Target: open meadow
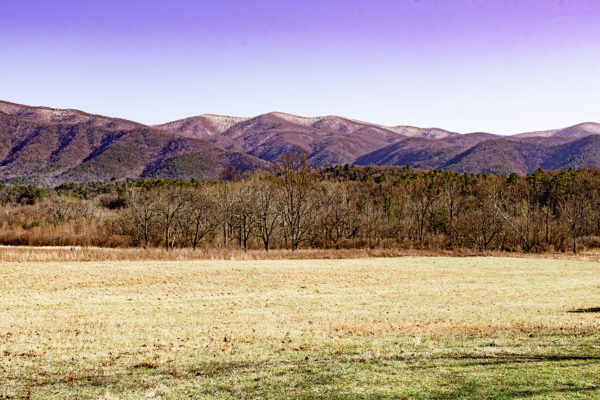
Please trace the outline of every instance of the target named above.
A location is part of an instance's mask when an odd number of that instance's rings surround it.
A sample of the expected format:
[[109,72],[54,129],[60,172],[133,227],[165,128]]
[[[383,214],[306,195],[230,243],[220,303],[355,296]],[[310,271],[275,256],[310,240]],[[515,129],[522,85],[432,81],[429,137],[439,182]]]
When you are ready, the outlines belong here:
[[597,259],[478,257],[404,257],[306,260],[10,261],[0,261],[0,399],[82,399],[195,398],[218,399],[270,398],[383,399],[591,399],[600,398],[600,264]]

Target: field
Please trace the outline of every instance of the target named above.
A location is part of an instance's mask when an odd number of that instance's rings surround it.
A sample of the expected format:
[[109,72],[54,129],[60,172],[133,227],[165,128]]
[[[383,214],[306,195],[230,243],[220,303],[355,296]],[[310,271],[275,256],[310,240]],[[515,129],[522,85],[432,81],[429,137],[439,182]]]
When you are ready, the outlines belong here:
[[600,263],[581,259],[481,257],[401,257],[327,260],[273,260],[1,261],[0,266],[0,399],[42,399],[49,398],[92,399],[185,398],[228,399],[253,398],[406,399],[594,399],[600,397]]

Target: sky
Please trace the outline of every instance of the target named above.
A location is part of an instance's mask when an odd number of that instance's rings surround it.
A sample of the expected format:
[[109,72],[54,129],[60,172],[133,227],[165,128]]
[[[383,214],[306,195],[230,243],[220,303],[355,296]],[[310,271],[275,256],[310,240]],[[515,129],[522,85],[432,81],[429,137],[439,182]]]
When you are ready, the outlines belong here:
[[600,121],[600,0],[222,0],[218,1],[186,0],[3,0],[0,9],[0,99],[18,103],[76,109],[153,124],[205,113],[246,116],[278,111],[307,116],[338,115],[380,124],[438,127],[459,132],[484,131],[505,134],[564,127],[586,121]]

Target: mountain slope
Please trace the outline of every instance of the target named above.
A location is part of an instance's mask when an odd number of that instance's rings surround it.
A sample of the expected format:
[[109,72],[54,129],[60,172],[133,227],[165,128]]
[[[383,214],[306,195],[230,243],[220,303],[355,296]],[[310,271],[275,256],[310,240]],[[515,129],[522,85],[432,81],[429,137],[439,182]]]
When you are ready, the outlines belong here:
[[69,109],[56,109],[48,107],[36,107],[17,104],[4,101],[0,101],[0,113],[14,116],[26,120],[38,123],[54,123],[73,124],[84,123],[90,126],[99,127],[110,129],[131,129],[143,127],[145,126],[139,123],[123,119],[91,114],[79,110]]
[[212,115],[203,115],[156,126],[157,128],[169,131],[180,136],[203,138],[227,150],[243,152],[271,162],[278,160],[281,155],[295,150],[306,151],[312,163],[319,166],[352,163],[360,156],[408,137],[446,138],[457,134],[439,129],[424,129],[404,126],[388,127],[353,120],[336,116],[329,116],[310,118],[275,112],[251,118],[220,117]]
[[600,134],[600,124],[591,122],[588,122],[561,129],[534,132],[530,132],[514,135],[515,138],[550,137],[558,137],[581,138],[591,135],[596,135]]
[[167,131],[181,136],[198,139],[208,139],[214,136],[219,135],[231,127],[248,119],[249,118],[214,115],[212,114],[206,114],[170,122],[155,126],[155,128]]
[[355,164],[360,165],[410,165],[416,168],[432,169],[439,168],[447,163],[454,157],[466,150],[480,143],[493,138],[497,138],[497,136],[486,133],[473,133],[469,134],[448,136],[440,139],[433,139],[409,137],[359,157],[355,160]]
[[500,136],[482,132],[459,134],[435,128],[419,128],[407,126],[388,127],[336,116],[308,118],[277,112],[246,118],[206,114],[151,127],[136,122],[72,110],[63,110],[44,107],[33,107],[0,101],[0,182],[31,183],[47,186],[69,181],[79,182],[115,178],[147,178],[215,179],[223,176],[223,170],[252,171],[258,169],[267,169],[284,154],[297,150],[306,151],[312,164],[318,166],[342,164],[373,165],[407,165],[427,169],[447,169],[460,172],[528,173],[540,167],[548,169],[571,167],[600,166],[600,124],[589,122],[561,129],[533,132],[510,136]]
[[590,135],[578,140],[556,147],[552,157],[545,161],[542,166],[547,169],[571,168],[595,167],[600,168],[600,135]]
[[479,173],[511,173],[528,174],[541,167],[547,169],[594,167],[600,167],[600,135],[590,135],[579,139],[575,137],[499,137],[488,134],[467,134],[443,139],[433,140],[421,138],[408,138],[357,158],[356,165],[410,165],[417,168],[432,169],[446,169],[458,172]]
[[[159,130],[141,125],[123,125],[117,120],[114,125],[108,119],[99,123],[93,122],[49,122],[43,117],[41,122],[34,122],[31,117],[20,117],[0,113],[0,140],[3,144],[0,149],[0,181],[18,183],[31,183],[46,186],[50,186],[65,182],[80,182],[116,178],[131,178],[152,177],[156,178],[217,179],[224,170],[233,168],[249,171],[269,167],[268,163],[248,155],[231,153],[202,140],[179,137]],[[106,126],[121,126],[125,129],[111,129]]]
[[546,146],[538,144],[518,141],[507,139],[493,139],[482,142],[463,152],[457,155],[452,159],[440,166],[442,168],[457,172],[478,173],[504,173],[506,174],[514,172],[521,174],[526,174],[532,172],[545,163],[547,159],[553,152],[553,146]]
[[357,158],[355,162],[356,165],[395,165],[400,166],[408,164],[416,168],[433,169],[446,162],[461,151],[459,149],[441,141],[423,138],[407,138],[395,143],[387,146]]

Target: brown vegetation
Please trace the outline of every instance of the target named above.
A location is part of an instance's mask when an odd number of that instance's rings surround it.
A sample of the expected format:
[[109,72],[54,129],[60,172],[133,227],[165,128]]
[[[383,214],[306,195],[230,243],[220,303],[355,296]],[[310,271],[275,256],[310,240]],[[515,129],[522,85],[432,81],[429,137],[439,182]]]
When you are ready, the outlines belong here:
[[246,251],[253,249],[374,249],[483,252],[496,251],[537,253],[573,251],[598,247],[600,232],[600,172],[596,170],[566,170],[551,172],[539,170],[529,176],[481,175],[457,174],[445,171],[418,172],[405,168],[386,171],[370,168],[343,167],[312,170],[305,154],[296,153],[282,158],[274,173],[220,183],[171,181],[132,181],[90,185],[64,185],[50,192],[30,187],[6,187],[0,191],[0,243],[7,245],[55,245],[118,247],[162,247],[167,251],[178,248],[190,248],[200,251],[238,249]]
[[0,262],[52,262],[75,261],[80,262],[97,261],[170,261],[217,260],[283,260],[352,259],[447,256],[448,257],[478,257],[483,256],[494,257],[564,259],[569,260],[600,262],[600,250],[590,250],[576,254],[568,253],[556,253],[530,254],[517,252],[511,253],[491,251],[478,251],[470,249],[440,250],[398,249],[388,248],[332,249],[302,249],[294,251],[287,249],[279,249],[267,251],[254,249],[245,251],[235,248],[204,248],[197,250],[189,248],[176,248],[168,251],[163,248],[121,248],[62,246],[0,246]]

